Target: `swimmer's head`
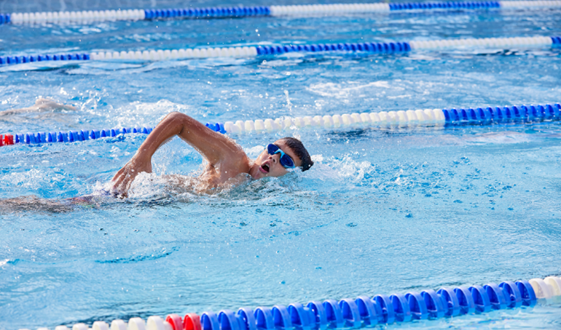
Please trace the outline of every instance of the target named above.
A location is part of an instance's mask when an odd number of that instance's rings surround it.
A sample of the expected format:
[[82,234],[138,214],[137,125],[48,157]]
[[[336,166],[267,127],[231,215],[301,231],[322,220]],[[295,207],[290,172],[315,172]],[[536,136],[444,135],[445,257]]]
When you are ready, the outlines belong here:
[[250,175],[255,179],[259,179],[265,177],[279,177],[288,173],[290,168],[299,168],[303,171],[308,170],[314,164],[308,152],[300,140],[290,137],[285,137],[274,142],[271,147],[266,147],[264,151],[257,157],[250,171]]

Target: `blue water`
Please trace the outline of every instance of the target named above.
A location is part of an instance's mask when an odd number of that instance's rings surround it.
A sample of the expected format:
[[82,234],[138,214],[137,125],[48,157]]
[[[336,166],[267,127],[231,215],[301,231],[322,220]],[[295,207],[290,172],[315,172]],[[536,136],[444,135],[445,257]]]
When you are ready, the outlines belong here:
[[[247,184],[212,195],[166,189],[158,174],[197,174],[202,158],[177,138],[161,148],[153,159],[155,174],[139,176],[128,201],[99,198],[97,206],[54,210],[38,206],[31,210],[0,209],[0,329],[32,328],[135,317],[283,304],[453,286],[561,275],[561,235],[561,127],[559,122],[403,129],[330,131],[312,130],[234,137],[251,157],[256,157],[266,144],[287,134],[301,138],[317,163],[310,171]],[[389,55],[297,55],[248,59],[221,59],[118,63],[98,62],[27,64],[0,68],[0,111],[32,105],[39,96],[78,106],[78,111],[57,111],[0,117],[0,133],[11,133],[139,126],[153,126],[170,111],[181,111],[203,122],[395,110],[561,102],[561,58],[559,49],[476,49]],[[63,51],[169,49],[189,46],[275,42],[371,41],[479,37],[558,35],[561,10],[515,11],[482,10],[424,14],[352,15],[343,17],[230,19],[206,21],[108,22],[86,25],[0,26],[0,55]],[[20,145],[0,148],[0,199],[32,195],[52,201],[93,193],[104,185],[128,161],[146,137],[142,134],[116,138],[68,144]],[[388,326],[430,328],[527,328],[558,329],[561,325],[561,302],[549,300],[536,307],[442,320]],[[48,10],[58,3],[36,2],[36,10]],[[157,2],[162,7],[175,6],[169,2]],[[220,5],[228,2],[213,2],[200,5]]]

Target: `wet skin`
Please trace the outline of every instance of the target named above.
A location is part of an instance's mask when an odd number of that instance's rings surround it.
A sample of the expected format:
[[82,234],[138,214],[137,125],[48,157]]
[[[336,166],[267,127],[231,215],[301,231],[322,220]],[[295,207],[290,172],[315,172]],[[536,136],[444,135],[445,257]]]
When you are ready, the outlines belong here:
[[[260,179],[266,177],[281,177],[289,172],[280,163],[280,153],[269,155],[266,149],[253,161],[247,156],[241,147],[233,140],[219,133],[213,131],[187,115],[175,112],[168,115],[162,120],[141,146],[133,158],[112,178],[112,194],[121,197],[126,197],[131,184],[139,173],[143,172],[152,173],[151,158],[158,148],[177,135],[201,153],[207,162],[203,173],[197,178],[179,175],[168,175],[163,177],[169,181],[171,185],[185,188],[191,191],[210,192],[226,183],[233,184],[241,183],[247,180],[247,176],[238,176],[242,174],[248,174],[253,179]],[[44,199],[33,196],[24,196],[8,199],[0,199],[0,211],[4,212],[27,211],[31,210],[58,213],[72,211],[77,204],[86,207],[100,207],[103,198],[99,196],[90,195],[67,199],[63,201]],[[282,139],[274,142],[282,150],[293,159],[296,166],[301,166],[301,161]],[[37,102],[45,109],[52,106],[51,101],[46,102],[42,99]],[[14,110],[17,112],[27,112],[29,108]],[[62,108],[59,103],[53,107]],[[68,110],[71,106],[64,106]]]
[[[187,115],[177,112],[173,112],[166,116],[156,127],[140,147],[135,155],[127,164],[116,173],[112,180],[112,193],[125,197],[132,183],[138,174],[142,172],[152,173],[151,159],[158,148],[175,136],[178,136],[198,151],[208,162],[203,172],[199,177],[200,182],[209,189],[216,188],[244,173],[249,175],[254,179],[260,179],[264,177],[281,177],[289,172],[280,163],[280,154],[271,155],[265,150],[253,161],[248,157],[241,147],[233,140],[222,134],[215,132]],[[293,159],[296,166],[301,166],[301,161],[282,139],[274,143]]]

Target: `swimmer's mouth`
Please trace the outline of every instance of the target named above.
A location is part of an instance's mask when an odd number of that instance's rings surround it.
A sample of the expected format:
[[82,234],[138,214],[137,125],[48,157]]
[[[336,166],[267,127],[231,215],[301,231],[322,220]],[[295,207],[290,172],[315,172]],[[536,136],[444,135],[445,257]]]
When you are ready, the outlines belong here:
[[265,163],[266,164],[262,164],[261,167],[263,171],[263,172],[268,173],[269,173],[270,169],[269,164]]

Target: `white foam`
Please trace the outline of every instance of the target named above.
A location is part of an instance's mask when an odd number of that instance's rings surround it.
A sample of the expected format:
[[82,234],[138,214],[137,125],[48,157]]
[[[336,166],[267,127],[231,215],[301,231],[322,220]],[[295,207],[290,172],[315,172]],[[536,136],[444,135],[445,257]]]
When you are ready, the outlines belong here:
[[244,152],[251,158],[255,158],[259,156],[264,149],[265,151],[265,146],[256,146],[252,147],[244,149]]

